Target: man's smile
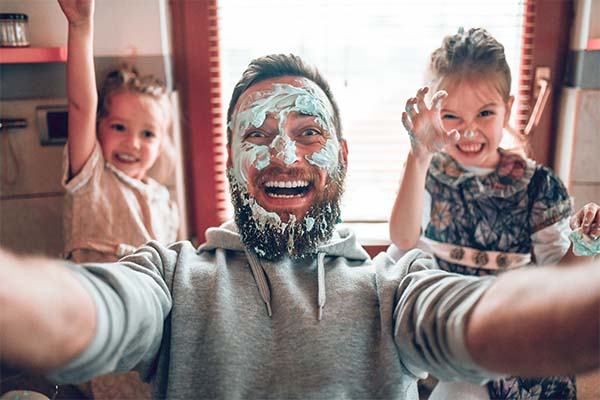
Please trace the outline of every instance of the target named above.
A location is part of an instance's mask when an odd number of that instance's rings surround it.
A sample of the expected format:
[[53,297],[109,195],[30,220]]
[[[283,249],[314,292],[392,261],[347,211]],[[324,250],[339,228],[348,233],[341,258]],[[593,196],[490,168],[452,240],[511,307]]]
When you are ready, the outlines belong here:
[[293,175],[288,175],[278,174],[278,176],[265,177],[259,181],[255,188],[257,189],[254,195],[258,203],[266,210],[280,213],[280,217],[286,220],[288,212],[295,213],[298,218],[301,218],[308,207],[314,202],[316,194],[315,188],[316,184],[315,179],[294,177]]
[[264,183],[264,190],[269,197],[280,198],[288,198],[301,197],[305,195],[310,189],[311,185],[308,181],[304,180],[296,180],[292,181],[288,180],[271,180]]

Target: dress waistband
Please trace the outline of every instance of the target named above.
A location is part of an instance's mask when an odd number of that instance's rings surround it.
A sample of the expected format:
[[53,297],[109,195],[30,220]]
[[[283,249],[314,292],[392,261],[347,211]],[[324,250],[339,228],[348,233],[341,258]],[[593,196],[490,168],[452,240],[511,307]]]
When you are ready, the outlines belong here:
[[524,266],[531,263],[531,254],[527,253],[516,253],[480,250],[464,246],[456,245],[440,242],[424,237],[420,239],[428,245],[430,249],[436,256],[445,261],[473,268],[478,268],[490,270],[502,270]]

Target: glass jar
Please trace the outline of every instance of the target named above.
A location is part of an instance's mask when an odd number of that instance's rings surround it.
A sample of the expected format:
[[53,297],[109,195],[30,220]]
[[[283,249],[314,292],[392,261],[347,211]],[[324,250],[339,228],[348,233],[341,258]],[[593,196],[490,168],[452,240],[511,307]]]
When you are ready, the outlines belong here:
[[26,14],[16,13],[0,13],[0,47],[25,47],[30,45],[29,36],[28,17]]

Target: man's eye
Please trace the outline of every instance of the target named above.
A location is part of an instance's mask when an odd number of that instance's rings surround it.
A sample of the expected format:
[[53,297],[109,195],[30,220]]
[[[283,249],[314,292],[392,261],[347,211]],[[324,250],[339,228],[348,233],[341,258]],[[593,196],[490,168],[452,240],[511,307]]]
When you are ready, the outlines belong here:
[[494,115],[494,112],[490,110],[484,110],[479,113],[480,116],[485,117],[489,116]]
[[126,127],[122,124],[116,123],[109,126],[112,127],[110,128],[119,132],[122,132],[126,130]]
[[262,132],[260,131],[251,131],[245,135],[245,138],[263,138],[267,136]]
[[153,132],[148,130],[144,130],[142,133],[142,136],[145,138],[152,138],[156,137],[156,134]]
[[321,135],[321,132],[317,131],[319,130],[314,129],[310,128],[312,129],[307,129],[303,131],[301,135],[304,136],[316,136]]

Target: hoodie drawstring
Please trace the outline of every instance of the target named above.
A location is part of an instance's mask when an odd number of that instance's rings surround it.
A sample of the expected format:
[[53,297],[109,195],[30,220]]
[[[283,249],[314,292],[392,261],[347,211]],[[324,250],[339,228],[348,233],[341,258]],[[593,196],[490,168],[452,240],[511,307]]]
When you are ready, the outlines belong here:
[[325,305],[326,301],[325,275],[324,266],[324,262],[325,252],[319,252],[317,258],[317,264],[318,286],[318,305],[319,309],[318,314],[318,318],[319,322],[322,319],[323,309]]
[[249,264],[254,278],[258,288],[261,297],[266,306],[269,317],[272,317],[271,300],[271,295],[270,290],[265,272],[260,261],[256,255],[252,252],[246,251],[246,254],[249,260]]
[[[271,298],[271,294],[266,274],[258,257],[253,253],[249,251],[246,251],[250,267],[261,297],[266,306],[269,317],[272,317]],[[326,303],[325,271],[324,266],[324,259],[327,253],[321,252],[317,256],[317,267],[318,289],[318,296],[317,300],[318,304],[318,321],[322,320],[323,313],[323,309]]]

